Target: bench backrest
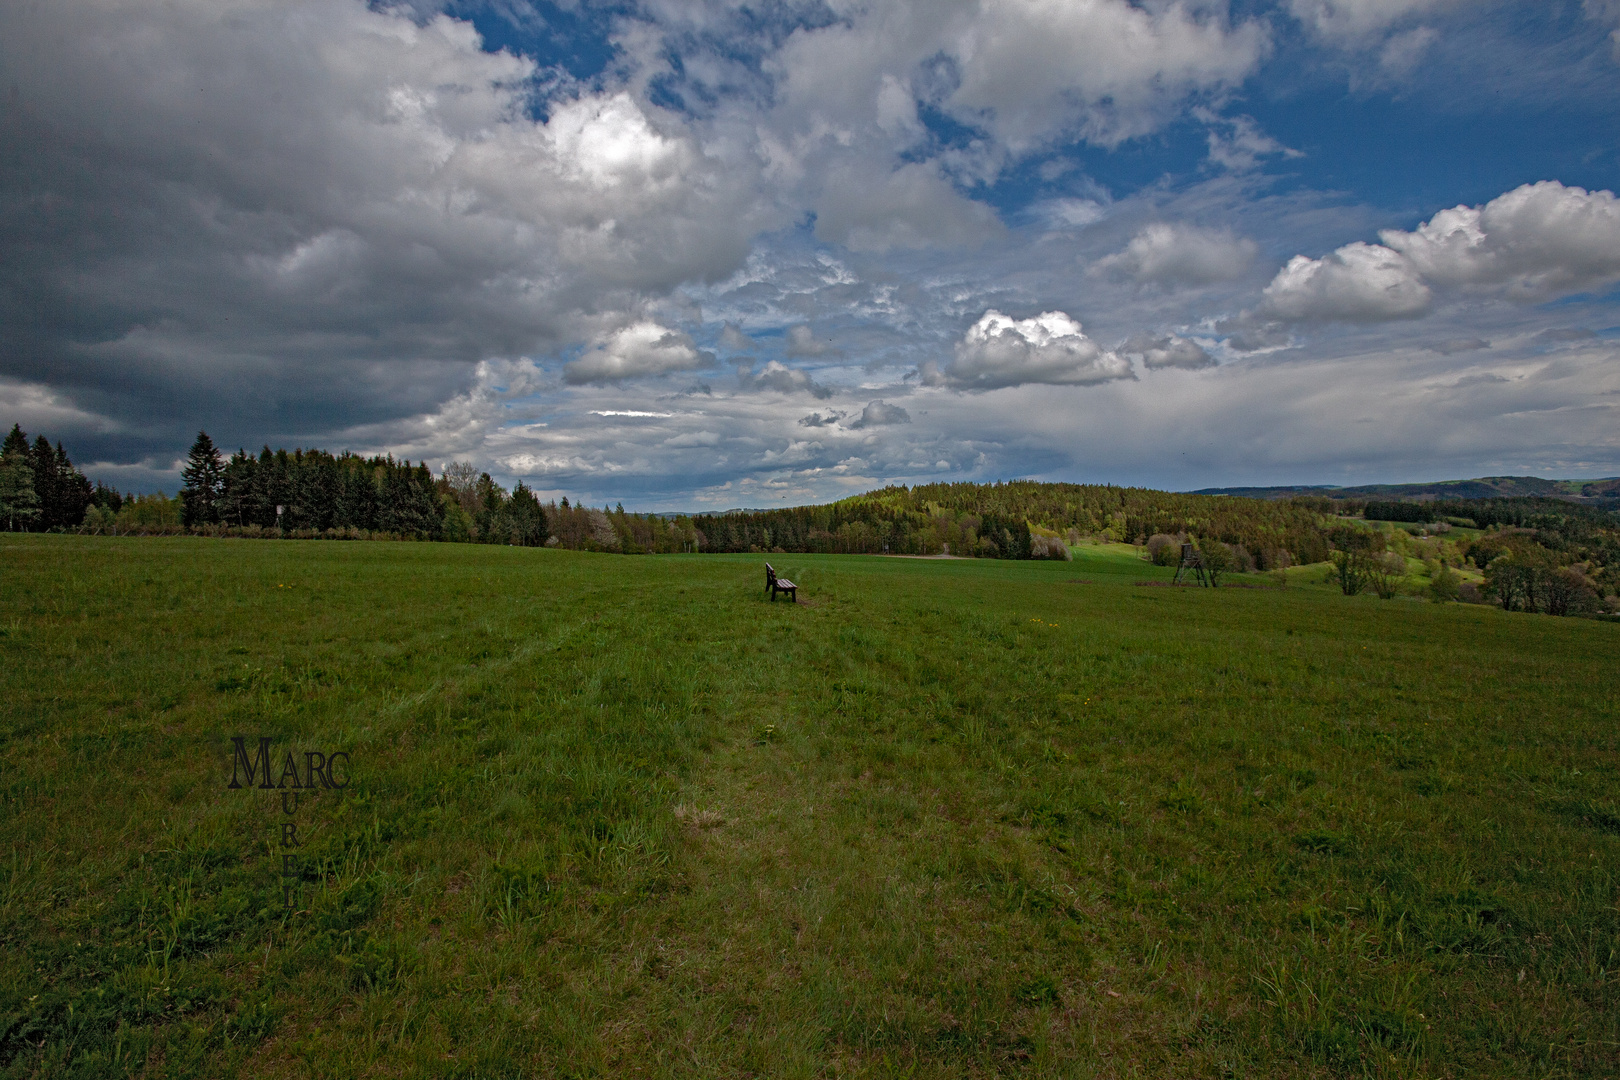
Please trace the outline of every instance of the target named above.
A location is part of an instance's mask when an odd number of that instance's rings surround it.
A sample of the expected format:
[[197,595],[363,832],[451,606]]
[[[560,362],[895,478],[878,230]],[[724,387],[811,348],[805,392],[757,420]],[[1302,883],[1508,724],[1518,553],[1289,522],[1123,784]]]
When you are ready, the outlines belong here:
[[773,584],[777,579],[776,573],[770,564],[766,562],[765,567],[766,579],[768,584]]

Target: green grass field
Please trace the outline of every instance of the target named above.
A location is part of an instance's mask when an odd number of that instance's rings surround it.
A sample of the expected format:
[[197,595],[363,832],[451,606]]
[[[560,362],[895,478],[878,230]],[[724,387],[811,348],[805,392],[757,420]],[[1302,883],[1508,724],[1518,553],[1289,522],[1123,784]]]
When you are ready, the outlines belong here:
[[[1308,570],[1287,590],[1139,587],[1171,577],[1122,551],[1082,549],[1071,564],[773,555],[802,603],[765,602],[761,556],[610,556],[466,545],[4,536],[0,541],[0,762],[5,846],[0,851],[0,1077],[1141,1076],[1597,1077],[1619,1072],[1620,625],[1336,594]],[[348,787],[306,794],[289,817],[276,790],[230,789],[235,735],[283,750],[351,753]],[[297,823],[295,909],[284,907],[281,822]]]

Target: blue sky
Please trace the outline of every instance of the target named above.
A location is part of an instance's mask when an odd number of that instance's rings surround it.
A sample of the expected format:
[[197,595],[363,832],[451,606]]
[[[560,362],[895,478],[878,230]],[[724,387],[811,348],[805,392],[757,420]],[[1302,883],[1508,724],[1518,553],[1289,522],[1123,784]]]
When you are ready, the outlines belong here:
[[551,495],[653,509],[778,505],[827,499],[887,483],[1025,476],[1191,488],[1221,484],[1389,482],[1504,473],[1589,477],[1620,474],[1620,0],[1017,0],[545,3],[499,0],[367,6],[354,0],[180,0],[162,8],[104,0],[63,0],[0,12],[0,128],[15,150],[0,172],[0,417],[63,440],[92,475],[135,489],[175,486],[177,462],[200,427],[226,446],[319,446],[473,464]]

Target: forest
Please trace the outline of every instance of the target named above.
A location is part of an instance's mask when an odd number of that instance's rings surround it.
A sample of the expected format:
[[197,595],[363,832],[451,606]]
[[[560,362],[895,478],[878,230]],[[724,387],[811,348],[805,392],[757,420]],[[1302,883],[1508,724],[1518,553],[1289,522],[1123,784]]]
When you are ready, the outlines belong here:
[[1193,536],[1231,546],[1245,569],[1273,569],[1326,559],[1328,547],[1319,512],[1289,501],[1265,501],[1112,486],[1014,481],[985,484],[957,483],[890,487],[825,505],[694,518],[694,524],[705,535],[707,551],[775,550],[852,553],[937,554],[1009,558],[1042,557],[1043,537],[1075,544],[1082,537],[1141,545],[1157,534]]
[[[560,501],[543,503],[521,480],[510,490],[467,463],[451,463],[436,475],[425,463],[312,449],[237,451],[227,458],[203,431],[190,450],[178,495],[124,495],[83,475],[61,446],[13,426],[0,455],[0,528],[10,531],[348,540],[385,539],[537,546],[621,553],[788,553],[938,555],[1002,559],[1067,559],[1080,541],[1134,544],[1156,563],[1175,564],[1183,543],[1195,543],[1213,572],[1277,571],[1295,565],[1332,562],[1343,591],[1395,596],[1407,556],[1434,563],[1430,575],[1471,565],[1485,573],[1486,597],[1510,609],[1577,614],[1620,587],[1620,512],[1549,497],[1502,497],[1424,501],[1330,499],[1311,495],[1269,500],[1127,487],[1027,481],[892,486],[822,505],[693,515],[643,514]],[[1379,532],[1380,522],[1420,531],[1461,530],[1433,552],[1414,552],[1402,533]]]

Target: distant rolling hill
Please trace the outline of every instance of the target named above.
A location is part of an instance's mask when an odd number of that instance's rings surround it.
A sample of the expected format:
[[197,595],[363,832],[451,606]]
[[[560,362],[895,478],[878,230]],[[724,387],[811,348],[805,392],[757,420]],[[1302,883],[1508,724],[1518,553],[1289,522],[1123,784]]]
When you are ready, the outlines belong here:
[[1304,495],[1341,499],[1378,499],[1401,500],[1464,499],[1537,496],[1563,498],[1579,501],[1620,499],[1620,477],[1591,480],[1550,480],[1537,477],[1498,476],[1411,484],[1380,484],[1349,487],[1331,486],[1226,487],[1200,489],[1192,494],[1232,496],[1261,499],[1278,499]]

